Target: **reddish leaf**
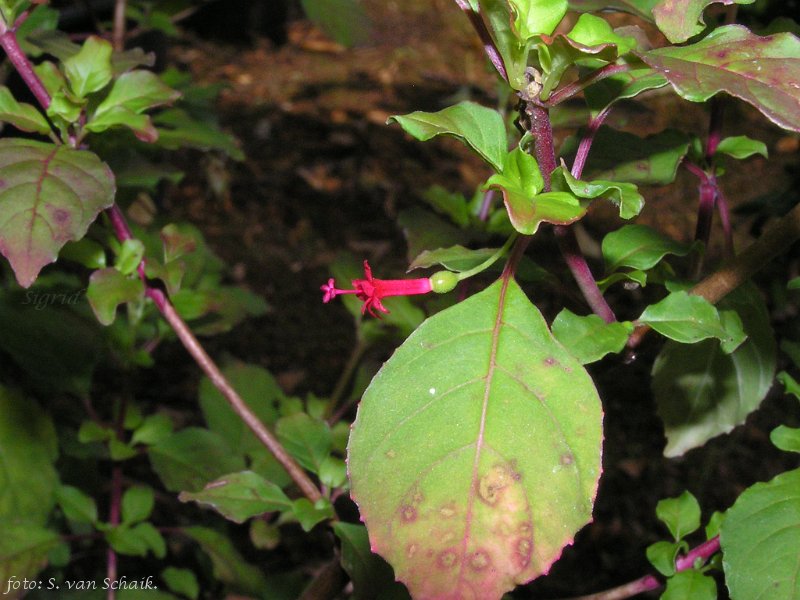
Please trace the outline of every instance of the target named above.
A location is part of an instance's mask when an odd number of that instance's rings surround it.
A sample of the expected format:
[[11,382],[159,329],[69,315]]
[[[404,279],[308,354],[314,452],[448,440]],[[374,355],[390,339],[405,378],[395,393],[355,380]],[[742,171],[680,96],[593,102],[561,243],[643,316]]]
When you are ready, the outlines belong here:
[[786,129],[800,131],[800,39],[786,32],[761,38],[742,26],[731,25],[718,28],[698,43],[686,46],[661,48],[643,54],[641,59],[666,77],[681,96],[693,102],[702,102],[721,91],[727,92],[753,105],[776,124]]
[[1,139],[0,144],[0,251],[9,261],[21,286],[28,287],[33,283],[42,267],[56,260],[58,252],[66,242],[81,239],[99,212],[113,203],[115,187],[112,171],[95,154],[63,146],[21,139]]

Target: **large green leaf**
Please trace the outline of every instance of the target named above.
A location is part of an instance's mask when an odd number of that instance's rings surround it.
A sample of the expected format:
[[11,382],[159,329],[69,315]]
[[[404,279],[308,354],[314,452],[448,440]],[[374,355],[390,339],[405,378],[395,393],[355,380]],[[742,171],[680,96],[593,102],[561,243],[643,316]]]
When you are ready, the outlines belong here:
[[664,423],[667,437],[666,456],[678,456],[743,422],[749,413],[756,409],[771,387],[776,364],[776,348],[764,302],[755,286],[747,285],[732,293],[719,304],[720,309],[735,309],[740,316],[748,339],[731,354],[725,354],[716,340],[709,340],[688,346],[671,342],[666,344],[654,364],[652,385],[660,416]]
[[504,157],[507,152],[506,132],[502,116],[497,111],[472,102],[465,101],[434,113],[418,111],[405,115],[391,116],[387,122],[397,122],[405,131],[418,140],[425,141],[439,135],[447,135],[455,137],[469,146],[498,171],[502,170]]
[[0,522],[4,526],[23,521],[34,524],[44,524],[55,503],[55,491],[59,481],[53,465],[57,452],[56,435],[52,421],[38,406],[33,399],[27,398],[0,386]]
[[28,593],[28,590],[9,588],[9,579],[14,578],[14,583],[19,584],[25,579],[31,580],[46,566],[48,553],[60,543],[60,538],[56,532],[44,528],[38,523],[21,521],[15,524],[3,519],[2,534],[0,538],[0,586],[4,599],[15,600]]
[[241,455],[233,454],[224,439],[214,432],[199,428],[186,428],[163,439],[151,447],[148,453],[153,468],[159,476],[167,489],[174,492],[187,490],[196,491],[201,489],[209,482],[225,474],[243,470],[245,465]]
[[[651,10],[657,26],[673,44],[681,43],[702,32],[706,26],[703,15],[705,8],[710,5],[720,3],[730,5],[734,0],[662,0]],[[751,4],[756,0],[735,0],[736,4]]]
[[642,59],[665,76],[681,97],[694,102],[702,102],[719,92],[724,91],[753,105],[776,124],[786,129],[800,131],[800,39],[786,32],[764,37],[752,33],[746,28],[735,24],[718,28],[699,42],[687,46],[659,48],[643,54]]
[[754,600],[764,598],[772,600],[797,600],[800,596],[800,562],[797,557],[800,546],[800,468],[779,475],[769,482],[756,484],[741,494],[732,508],[728,510],[720,532],[726,583],[734,600]]
[[0,252],[9,260],[20,285],[27,287],[33,283],[42,267],[56,259],[58,252],[67,241],[80,239],[101,210],[113,204],[115,188],[113,175],[108,167],[93,153],[63,146],[22,139],[0,139]]
[[600,472],[602,433],[602,410],[596,390],[584,369],[551,335],[541,315],[514,281],[499,281],[482,292],[428,319],[410,336],[374,378],[359,407],[348,448],[352,493],[368,528],[373,549],[387,559],[415,597],[500,598],[505,591],[545,573],[582,526],[589,521]]

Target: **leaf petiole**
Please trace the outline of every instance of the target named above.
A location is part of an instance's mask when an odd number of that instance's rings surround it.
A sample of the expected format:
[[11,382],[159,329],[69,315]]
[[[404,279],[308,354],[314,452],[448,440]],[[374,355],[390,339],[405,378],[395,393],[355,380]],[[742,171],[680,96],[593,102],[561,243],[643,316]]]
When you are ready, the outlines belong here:
[[486,260],[473,268],[456,274],[458,281],[461,281],[480,273],[492,266],[495,262],[507,254],[518,235],[517,233],[513,233],[508,239],[505,244]]

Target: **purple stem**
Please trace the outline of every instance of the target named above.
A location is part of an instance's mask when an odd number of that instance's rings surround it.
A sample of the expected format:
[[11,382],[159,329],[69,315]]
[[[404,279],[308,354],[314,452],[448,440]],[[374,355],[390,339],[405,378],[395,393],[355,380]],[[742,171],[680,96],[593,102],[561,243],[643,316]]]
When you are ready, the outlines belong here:
[[49,106],[51,101],[49,94],[38,76],[33,69],[32,65],[21,49],[17,40],[14,28],[9,29],[3,20],[0,18],[0,45],[6,53],[10,61],[42,107],[46,110]]
[[485,53],[502,78],[508,83],[508,75],[501,55],[489,31],[486,26],[480,13],[473,10],[467,0],[455,0],[460,9],[466,14],[475,30],[479,36],[484,48]]
[[494,201],[494,199],[496,192],[493,188],[485,192],[483,196],[482,203],[478,215],[478,219],[485,222],[487,220]]
[[[606,322],[612,322],[617,321],[615,315],[603,296],[579,246],[574,232],[570,227],[562,225],[555,225],[554,231],[559,247],[566,263],[591,309]],[[545,183],[544,191],[551,191],[551,173],[556,167],[556,163],[551,123],[546,109],[532,103],[527,103],[525,110],[530,119],[531,125],[531,131],[535,138],[534,152]]]
[[590,120],[585,133],[579,144],[576,154],[571,173],[576,179],[580,179],[594,139],[600,127],[610,113],[612,106],[610,105],[604,108],[597,116]]
[[554,106],[572,97],[590,85],[601,80],[619,73],[626,72],[632,68],[628,65],[624,65],[610,64],[597,70],[592,72],[584,78],[563,87],[551,94],[545,103],[549,107]]
[[712,160],[719,144],[722,139],[722,127],[724,110],[724,106],[719,96],[714,96],[711,101],[711,110],[709,126],[709,132],[706,144],[706,158],[709,164]]
[[720,188],[717,188],[716,204],[720,219],[723,229],[725,258],[730,259],[734,257],[735,253],[730,215],[729,205],[725,196]]

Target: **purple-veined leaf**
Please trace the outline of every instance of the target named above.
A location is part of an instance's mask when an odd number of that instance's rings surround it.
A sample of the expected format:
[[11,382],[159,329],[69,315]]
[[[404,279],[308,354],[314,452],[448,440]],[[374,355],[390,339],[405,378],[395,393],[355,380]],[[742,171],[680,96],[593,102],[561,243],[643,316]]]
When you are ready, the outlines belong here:
[[694,102],[702,102],[723,90],[751,104],[777,125],[786,129],[800,131],[800,39],[789,33],[783,33],[762,37],[754,34],[744,27],[735,24],[718,28],[699,42],[687,46],[659,48],[642,54],[642,59],[665,76],[681,97]]
[[361,402],[348,447],[348,464],[353,496],[369,531],[372,549],[387,559],[415,598],[454,598],[499,599],[505,591],[547,572],[574,535],[590,518],[599,476],[602,447],[602,411],[597,392],[583,367],[553,338],[542,317],[513,280],[500,280],[480,293],[428,319],[406,341],[376,375]]
[[733,353],[725,354],[716,340],[707,340],[691,345],[680,345],[670,341],[665,345],[654,364],[652,384],[660,418],[664,423],[667,441],[664,453],[669,457],[679,456],[742,423],[749,414],[757,408],[772,386],[776,363],[776,347],[764,301],[755,287],[749,284],[735,291],[720,302],[719,309],[735,309],[739,315],[748,337]]
[[751,4],[756,0],[662,0],[651,10],[657,26],[673,44],[681,43],[702,32],[706,26],[703,16],[703,12],[707,6],[718,3],[726,5],[739,4]]
[[503,158],[506,154],[506,132],[502,117],[497,111],[472,102],[466,101],[433,113],[418,111],[405,115],[391,116],[386,123],[396,122],[408,133],[418,140],[425,141],[439,135],[453,136],[469,146],[499,172],[503,166]]
[[728,511],[721,527],[720,540],[723,551],[723,565],[726,583],[733,599],[752,600],[767,597],[771,600],[794,600],[800,597],[800,563],[797,558],[800,545],[800,468],[779,475],[769,482],[756,484],[744,491]]
[[100,211],[113,203],[115,188],[113,175],[108,167],[94,153],[30,140],[10,138],[0,140],[0,252],[9,260],[20,286],[27,287],[33,283],[42,267],[55,260],[61,247],[68,241],[81,239]]
[[661,0],[569,0],[569,8],[578,12],[594,12],[608,9],[612,9],[630,13],[638,16],[649,21],[653,21],[652,10]]

